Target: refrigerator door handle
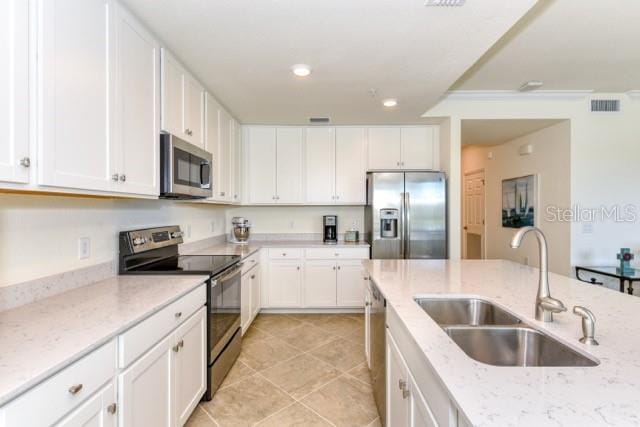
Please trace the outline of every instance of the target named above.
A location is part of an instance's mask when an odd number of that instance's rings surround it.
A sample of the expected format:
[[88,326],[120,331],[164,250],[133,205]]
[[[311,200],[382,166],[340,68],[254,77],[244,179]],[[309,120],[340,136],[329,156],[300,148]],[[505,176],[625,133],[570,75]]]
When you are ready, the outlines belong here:
[[400,193],[401,198],[400,209],[400,219],[399,217],[400,225],[399,235],[400,239],[400,258],[403,259],[405,258],[405,192]]
[[410,221],[411,217],[410,208],[410,192],[405,192],[404,195],[404,204],[403,208],[405,213],[404,226],[405,224],[405,232],[404,241],[405,247],[404,251],[406,260],[411,258],[410,241]]

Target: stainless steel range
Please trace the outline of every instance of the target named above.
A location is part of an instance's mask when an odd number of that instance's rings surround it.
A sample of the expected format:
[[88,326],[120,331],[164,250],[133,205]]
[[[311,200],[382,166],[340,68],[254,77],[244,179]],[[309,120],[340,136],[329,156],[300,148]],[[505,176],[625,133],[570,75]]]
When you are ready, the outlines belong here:
[[178,245],[183,243],[182,234],[178,225],[121,232],[119,236],[119,274],[152,274],[161,275],[174,274],[207,275],[207,297],[208,319],[207,323],[208,337],[208,367],[207,390],[203,399],[211,400],[213,393],[218,389],[240,352],[241,344],[240,310],[241,298],[241,265],[239,256],[179,255]]

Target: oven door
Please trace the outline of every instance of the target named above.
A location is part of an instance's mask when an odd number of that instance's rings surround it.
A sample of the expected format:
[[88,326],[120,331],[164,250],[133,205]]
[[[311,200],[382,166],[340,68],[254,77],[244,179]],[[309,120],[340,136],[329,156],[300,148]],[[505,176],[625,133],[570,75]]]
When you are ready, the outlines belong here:
[[208,326],[209,358],[209,364],[215,361],[240,326],[241,294],[241,263],[239,263],[222,273],[219,277],[215,277],[211,280],[208,294],[209,302]]
[[172,135],[163,135],[161,141],[162,186],[161,195],[168,198],[204,198],[212,196],[212,155],[205,151]]

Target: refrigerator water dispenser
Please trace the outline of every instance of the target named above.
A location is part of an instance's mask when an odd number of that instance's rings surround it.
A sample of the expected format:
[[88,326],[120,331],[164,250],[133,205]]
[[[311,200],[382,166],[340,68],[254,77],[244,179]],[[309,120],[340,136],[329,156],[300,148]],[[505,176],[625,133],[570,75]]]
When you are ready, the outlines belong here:
[[380,237],[385,238],[398,238],[398,222],[399,214],[397,209],[380,209]]

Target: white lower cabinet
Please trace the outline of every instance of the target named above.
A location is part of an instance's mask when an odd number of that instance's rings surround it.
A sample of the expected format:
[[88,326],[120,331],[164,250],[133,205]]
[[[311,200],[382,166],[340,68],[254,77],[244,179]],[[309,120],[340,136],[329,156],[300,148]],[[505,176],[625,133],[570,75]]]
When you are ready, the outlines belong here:
[[305,264],[304,287],[304,307],[336,307],[336,262],[332,260],[307,260]]
[[261,308],[261,296],[262,280],[261,267],[257,265],[250,277],[251,281],[251,319],[255,318],[258,314]]
[[269,267],[268,282],[266,295],[269,306],[281,308],[300,307],[302,303],[302,260],[271,260]]
[[241,324],[243,334],[247,331],[253,320],[260,310],[261,302],[261,272],[259,264],[256,264],[244,273],[242,274],[241,283]]
[[360,260],[346,260],[337,262],[337,305],[341,307],[362,307],[364,302],[362,287],[362,265]]
[[110,382],[78,408],[57,424],[57,427],[115,427],[117,423],[116,387],[113,382]]

